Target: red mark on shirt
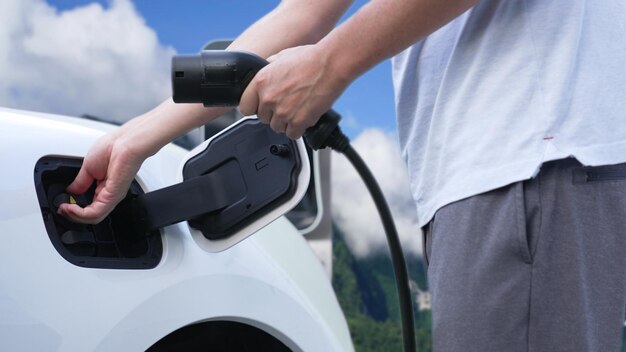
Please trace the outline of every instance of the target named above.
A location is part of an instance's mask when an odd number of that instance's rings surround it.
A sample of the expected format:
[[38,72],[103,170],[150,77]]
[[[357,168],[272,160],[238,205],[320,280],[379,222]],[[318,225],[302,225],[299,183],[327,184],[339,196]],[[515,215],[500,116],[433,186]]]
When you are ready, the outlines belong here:
[[545,137],[542,139],[547,141],[548,140],[552,140],[555,138],[550,136],[549,137]]

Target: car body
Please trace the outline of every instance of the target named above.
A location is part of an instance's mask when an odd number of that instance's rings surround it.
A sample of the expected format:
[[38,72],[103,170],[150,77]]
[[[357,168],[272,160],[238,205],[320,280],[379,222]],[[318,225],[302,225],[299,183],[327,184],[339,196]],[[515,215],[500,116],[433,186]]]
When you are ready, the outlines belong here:
[[[61,245],[52,241],[47,219],[55,215],[43,202],[37,176],[42,160],[80,160],[99,137],[117,127],[112,125],[77,118],[0,108],[0,160],[3,166],[0,188],[0,351],[89,351],[194,350],[202,345],[211,345],[217,350],[353,351],[347,325],[324,268],[298,229],[284,215],[250,237],[229,249],[214,254],[198,246],[185,222],[162,228],[150,241],[160,242],[160,256],[154,255],[154,266],[140,260],[129,266],[109,267],[105,260],[94,266],[70,262]],[[170,144],[144,162],[135,180],[143,193],[175,184],[180,162],[189,154],[186,150]]]

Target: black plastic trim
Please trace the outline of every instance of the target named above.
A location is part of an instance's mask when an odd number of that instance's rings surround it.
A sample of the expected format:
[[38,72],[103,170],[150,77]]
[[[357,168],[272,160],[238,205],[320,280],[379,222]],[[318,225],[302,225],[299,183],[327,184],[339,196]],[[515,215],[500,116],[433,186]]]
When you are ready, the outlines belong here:
[[[241,121],[235,128],[218,136],[201,152],[187,161],[183,168],[183,177],[184,181],[215,172],[220,173],[225,164],[236,162],[241,174],[231,178],[231,182],[225,185],[228,192],[239,193],[235,201],[220,211],[202,215],[189,220],[189,224],[202,232],[205,237],[212,240],[226,238],[263,216],[293,196],[298,188],[298,176],[302,166],[297,143],[284,135],[275,133],[270,127],[255,119]],[[285,151],[276,155],[276,146]]]
[[[156,267],[162,258],[163,248],[161,235],[159,231],[150,232],[147,236],[135,228],[130,205],[132,199],[144,193],[139,184],[134,180],[126,197],[114,210],[110,215],[97,225],[86,225],[73,223],[56,213],[56,208],[53,202],[55,196],[63,192],[66,186],[74,179],[82,164],[82,158],[44,156],[35,164],[34,175],[35,186],[44,224],[50,240],[57,251],[65,260],[80,267],[110,269],[150,269]],[[95,185],[86,194],[77,198],[78,202],[89,203],[94,193]],[[62,236],[69,231],[74,231],[70,235]]]

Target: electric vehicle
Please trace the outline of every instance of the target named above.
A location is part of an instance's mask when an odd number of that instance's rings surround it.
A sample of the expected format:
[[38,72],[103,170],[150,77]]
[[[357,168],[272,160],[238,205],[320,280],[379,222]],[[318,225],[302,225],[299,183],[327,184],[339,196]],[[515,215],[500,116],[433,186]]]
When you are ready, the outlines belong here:
[[[75,225],[56,214],[57,197],[74,178],[88,149],[98,138],[117,127],[105,123],[70,117],[0,108],[0,161],[3,166],[0,191],[0,351],[183,351],[208,350],[219,351],[354,351],[345,318],[332,289],[327,271],[310,247],[329,254],[328,246],[313,235],[309,245],[303,233],[312,233],[321,221],[318,216],[308,217],[292,213],[291,219],[281,216],[235,246],[219,251],[206,250],[185,221],[142,234],[135,230],[131,203],[133,198],[179,183],[181,164],[193,153],[171,144],[145,161],[125,198],[107,219],[95,226]],[[318,213],[324,212],[319,199],[324,192],[312,182],[304,200],[317,206]],[[317,156],[313,156],[312,175],[319,172]],[[89,192],[81,199],[71,199],[79,203],[91,201]]]

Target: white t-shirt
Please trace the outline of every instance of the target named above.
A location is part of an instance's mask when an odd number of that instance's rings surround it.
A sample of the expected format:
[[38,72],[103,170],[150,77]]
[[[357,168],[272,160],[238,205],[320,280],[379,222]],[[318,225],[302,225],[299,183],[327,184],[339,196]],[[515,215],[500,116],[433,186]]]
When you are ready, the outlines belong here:
[[573,156],[586,165],[600,165],[626,162],[626,0],[485,0],[444,27],[393,58],[393,70],[400,146],[409,170],[412,192],[418,207],[419,226],[425,225],[439,208],[452,202],[533,177],[543,162]]

